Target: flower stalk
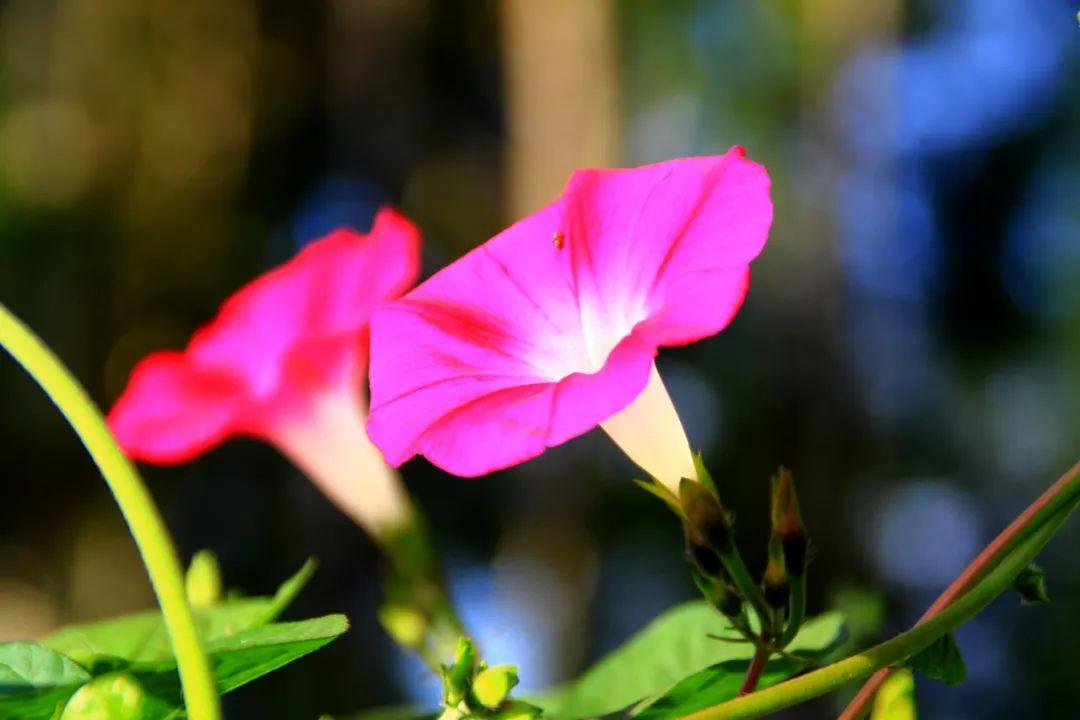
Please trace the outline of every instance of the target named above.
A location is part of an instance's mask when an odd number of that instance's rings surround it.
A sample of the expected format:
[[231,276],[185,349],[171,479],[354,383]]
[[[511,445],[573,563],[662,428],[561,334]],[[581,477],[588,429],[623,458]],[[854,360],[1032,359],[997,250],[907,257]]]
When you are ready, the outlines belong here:
[[178,667],[187,715],[193,720],[218,720],[221,716],[220,703],[210,667],[197,632],[185,591],[184,576],[175,550],[163,520],[133,465],[119,448],[109,431],[104,418],[87,394],[53,352],[25,325],[0,303],[0,343],[42,388],[72,426],[101,472],[128,525],[145,565],[160,606]]
[[439,673],[444,662],[453,657],[460,638],[466,635],[455,609],[444,589],[439,563],[427,534],[424,522],[418,511],[411,510],[409,522],[378,538],[386,563],[383,587],[385,600],[380,610],[380,619],[385,629],[398,643],[415,652],[433,672]]
[[783,564],[787,579],[787,620],[779,640],[780,648],[786,647],[796,636],[805,618],[806,606],[806,570],[809,541],[803,521],[792,474],[782,466],[772,479],[771,506],[772,535],[770,539],[770,548],[777,545],[780,549],[775,553]]
[[[1043,522],[1061,507],[1073,502],[1080,494],[1080,462],[1077,462],[987,545],[926,611],[918,622],[923,624],[935,617],[989,573],[1006,556],[1018,546],[1031,528]],[[892,668],[882,668],[866,683],[840,716],[840,720],[854,720],[864,715],[868,710],[876,693],[892,672]]]
[[759,644],[755,651],[742,685],[738,692],[738,696],[746,695],[754,692],[760,679],[766,665],[771,654],[770,650],[763,644]]

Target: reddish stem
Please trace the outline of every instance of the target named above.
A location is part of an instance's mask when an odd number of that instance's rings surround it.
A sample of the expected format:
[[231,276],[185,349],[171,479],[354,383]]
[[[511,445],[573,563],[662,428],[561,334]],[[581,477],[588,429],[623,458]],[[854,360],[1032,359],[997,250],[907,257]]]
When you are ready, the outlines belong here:
[[738,693],[739,696],[750,694],[755,690],[771,653],[764,645],[759,644],[748,668],[744,681]]
[[[920,618],[917,624],[925,622],[938,614],[969,589],[997,564],[1010,548],[1014,539],[1025,530],[1031,518],[1059,495],[1080,473],[1080,461],[1072,467],[987,545],[935,601]],[[864,685],[837,720],[858,720],[867,712],[877,691],[893,671],[888,667],[875,673]]]

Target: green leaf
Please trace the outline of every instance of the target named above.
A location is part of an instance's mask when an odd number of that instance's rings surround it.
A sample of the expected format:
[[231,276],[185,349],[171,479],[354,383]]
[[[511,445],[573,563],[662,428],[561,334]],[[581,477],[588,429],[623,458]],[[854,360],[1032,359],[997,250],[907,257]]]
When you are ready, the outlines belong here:
[[[680,717],[688,713],[727,701],[736,696],[743,682],[749,661],[739,660],[720,663],[684,679],[660,697],[642,704],[631,713],[637,720],[657,720]],[[774,658],[763,672],[757,688],[764,688],[789,678],[804,668],[806,664],[787,658]]]
[[943,682],[948,685],[955,685],[961,683],[966,677],[966,668],[963,658],[952,633],[948,633],[908,660],[906,665],[912,669],[919,672],[927,677]]
[[0,644],[0,695],[6,695],[32,689],[79,684],[91,679],[89,673],[83,668],[63,655],[43,646],[28,642],[11,642]]
[[[206,648],[219,692],[226,693],[319,649],[344,633],[348,628],[348,620],[342,615],[331,615],[298,622],[272,624],[246,630],[207,643]],[[158,720],[169,715],[160,713],[168,709],[172,710],[181,708],[181,694],[175,660],[132,664],[128,671],[139,680],[147,694],[154,697],[162,709],[158,714],[144,715],[144,720]]]
[[0,643],[0,720],[47,720],[53,717],[57,710],[77,689],[91,678],[90,674],[82,667],[63,655],[43,646],[27,642]]
[[[686,678],[659,697],[640,703],[633,713],[639,720],[666,720],[679,717],[735,698],[745,677],[749,661],[741,659],[719,663]],[[774,656],[767,664],[758,683],[758,689],[780,683],[805,669],[813,662],[823,659],[846,641],[846,633],[839,614],[833,613],[815,618],[805,623],[789,648],[792,655]]]
[[[347,619],[340,614],[305,621],[264,625],[221,636],[208,642],[206,648],[219,692],[226,693],[323,647],[348,629]],[[99,680],[89,684],[91,673],[54,650],[28,643],[8,643],[0,647],[0,720],[51,720],[70,697],[75,701],[85,690],[88,696],[79,702],[88,702],[103,690],[90,690]],[[140,720],[169,720],[180,717],[182,712],[182,696],[175,659],[162,660],[127,662],[114,657],[111,662],[96,665],[104,673],[120,669],[142,688],[143,699],[139,715]]]
[[[536,700],[550,716],[566,720],[604,715],[630,706],[650,697],[662,695],[687,678],[719,664],[738,661],[745,667],[754,650],[749,644],[719,641],[708,635],[733,636],[737,634],[728,621],[705,602],[697,601],[677,606],[663,614],[617,649],[602,659],[577,680],[551,695]],[[843,622],[838,614],[828,614],[809,621],[789,648],[790,653],[812,655],[832,646],[843,634]]]
[[886,615],[886,604],[884,595],[878,590],[852,584],[840,584],[830,592],[827,606],[843,614],[848,632],[849,647],[865,645],[866,641],[880,635],[885,625]]
[[[63,627],[42,640],[42,644],[88,665],[92,665],[103,658],[113,658],[131,662],[145,662],[168,659],[172,656],[167,632],[159,611],[148,611],[89,623]],[[193,611],[203,640],[209,640],[254,626],[268,614],[271,602],[270,598],[244,598]]]
[[[47,720],[77,718],[124,720],[135,715],[124,713],[135,696],[141,697],[137,714],[140,720],[171,720],[183,716],[182,696],[177,669],[160,612],[152,611],[62,628],[45,639],[41,645],[30,643],[0,644],[0,720]],[[197,609],[194,615],[220,692],[228,692],[322,647],[344,632],[349,625],[343,615],[334,615],[293,623],[271,623],[301,591],[316,567],[310,560],[281,586],[273,597],[235,598]]]
[[[22,643],[63,664],[75,675],[37,691],[32,687],[20,687],[27,692],[5,698],[0,687],[0,720],[53,720],[69,696],[86,691],[88,700],[97,696],[86,683],[93,677],[122,671],[142,688],[143,698],[139,713],[140,720],[171,720],[182,716],[182,696],[176,664],[160,613],[152,611],[62,628],[45,639],[41,646]],[[316,565],[310,560],[281,586],[273,597],[235,598],[197,609],[194,614],[220,692],[226,693],[320,648],[347,630],[348,624],[344,616],[334,615],[293,623],[271,623],[296,596],[310,578]],[[0,668],[0,685],[4,677]]]
[[266,611],[258,624],[269,623],[277,618],[288,607],[307,584],[316,571],[318,564],[314,558],[308,558],[298,571],[282,583],[269,602]]
[[[63,627],[42,640],[42,644],[88,665],[92,665],[104,658],[117,658],[130,662],[147,662],[165,660],[172,657],[168,635],[159,611],[149,611],[88,623]],[[208,642],[271,622],[293,601],[315,570],[315,562],[309,559],[296,573],[282,584],[273,597],[234,598],[194,610],[196,624],[204,641]]]
[[324,646],[347,631],[349,626],[347,618],[343,615],[335,614],[297,622],[277,623],[251,629],[208,643],[207,649],[219,689],[223,692],[228,692],[260,676],[273,671]]
[[1046,590],[1044,570],[1035,563],[1031,563],[1013,580],[1013,587],[1021,597],[1021,602],[1026,605],[1045,605],[1051,602]]
[[876,695],[870,720],[916,720],[917,715],[914,692],[915,688],[914,678],[911,671],[902,669],[895,672],[888,677]]

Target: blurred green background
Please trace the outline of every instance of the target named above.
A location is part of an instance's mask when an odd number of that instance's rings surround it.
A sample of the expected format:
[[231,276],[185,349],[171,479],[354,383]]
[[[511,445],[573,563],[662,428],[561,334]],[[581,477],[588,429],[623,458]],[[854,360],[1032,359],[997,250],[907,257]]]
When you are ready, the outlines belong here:
[[[661,354],[660,365],[693,444],[702,449],[738,519],[738,535],[752,564],[763,562],[769,476],[781,462],[794,470],[817,551],[811,573],[811,611],[857,597],[865,615],[877,589],[885,609],[879,636],[907,627],[985,542],[1080,455],[1080,59],[1075,5],[1060,0],[542,1],[336,0],[297,3],[248,0],[8,0],[0,5],[0,299],[38,330],[107,408],[138,358],[155,348],[178,348],[232,290],[338,224],[366,227],[380,203],[395,203],[422,226],[428,274],[557,194],[571,169],[583,165],[630,165],[744,145],[773,175],[776,222],[742,313],[720,337]],[[629,481],[635,469],[596,431],[519,468],[476,480],[453,479],[417,459],[403,468],[446,554],[452,591],[491,661],[520,663],[527,689],[567,679],[667,606],[694,595],[673,517]],[[229,584],[266,593],[311,554],[323,564],[294,614],[349,613],[355,629],[328,649],[228,697],[229,718],[313,718],[391,702],[432,703],[438,693],[421,666],[395,649],[373,620],[378,594],[375,553],[369,541],[269,447],[236,441],[185,467],[145,470],[185,557],[206,546],[220,554]],[[0,364],[3,499],[0,510],[0,639],[36,636],[58,625],[151,606],[153,599],[131,542],[97,472],[57,413],[12,362]],[[1080,715],[1080,691],[1072,670],[1080,660],[1080,567],[1070,561],[1080,533],[1074,521],[1043,554],[1054,605],[1031,610],[1007,596],[957,634],[970,674],[958,689],[920,680],[918,693],[924,718],[1074,717]],[[830,717],[841,697],[790,711],[786,717]]]

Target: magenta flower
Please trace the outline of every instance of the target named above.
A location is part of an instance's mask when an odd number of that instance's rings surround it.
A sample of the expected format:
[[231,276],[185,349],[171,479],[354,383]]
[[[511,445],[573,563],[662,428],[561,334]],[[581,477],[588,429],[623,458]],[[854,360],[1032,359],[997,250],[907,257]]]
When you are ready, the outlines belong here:
[[396,301],[382,305],[372,319],[371,413],[367,425],[371,438],[395,467],[418,453],[453,474],[475,476],[519,463],[600,425],[638,465],[671,488],[683,477],[696,477],[686,435],[653,363],[659,347],[686,344],[719,332],[731,321],[748,291],[749,263],[763,248],[773,216],[765,168],[747,160],[739,147],[722,156],[681,159],[628,170],[584,170],[574,173],[560,199],[495,236]]
[[368,321],[377,302],[398,296],[414,284],[418,271],[419,236],[414,226],[393,210],[381,210],[368,236],[342,228],[304,248],[296,257],[245,286],[224,303],[217,317],[195,334],[184,352],[157,352],[136,365],[127,387],[109,415],[109,425],[123,448],[134,459],[163,464],[186,462],[231,437],[250,436],[270,442],[296,463],[341,508],[375,535],[385,526],[404,521],[408,507],[395,472],[388,467],[363,430],[366,401],[363,391],[368,353]]

